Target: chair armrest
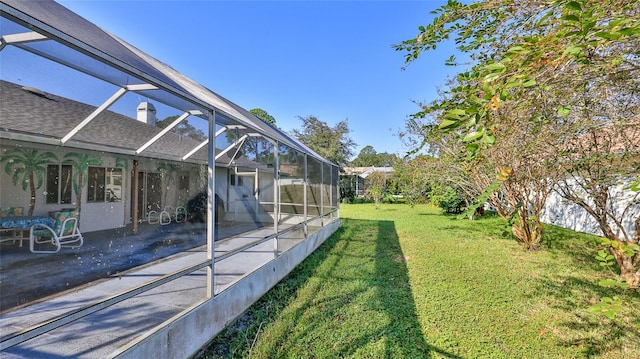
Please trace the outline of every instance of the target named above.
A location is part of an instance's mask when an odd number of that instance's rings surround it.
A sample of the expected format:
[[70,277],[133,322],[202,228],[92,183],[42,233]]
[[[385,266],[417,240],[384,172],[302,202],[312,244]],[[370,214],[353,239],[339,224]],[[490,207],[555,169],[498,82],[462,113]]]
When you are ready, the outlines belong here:
[[55,233],[54,229],[49,226],[45,224],[41,224],[39,223],[40,224],[35,224],[30,227],[30,238],[33,238],[34,232],[35,231],[41,231],[47,230],[51,234],[47,233],[43,235],[36,232],[36,236],[56,237],[57,234]]
[[[58,236],[52,228],[45,224],[33,224],[30,229],[30,238],[29,236],[30,251],[33,253],[55,253],[60,250],[61,246]],[[45,243],[49,242],[55,246],[55,250],[36,250],[35,245],[37,243]],[[44,241],[38,241],[36,237],[47,237],[51,239]]]

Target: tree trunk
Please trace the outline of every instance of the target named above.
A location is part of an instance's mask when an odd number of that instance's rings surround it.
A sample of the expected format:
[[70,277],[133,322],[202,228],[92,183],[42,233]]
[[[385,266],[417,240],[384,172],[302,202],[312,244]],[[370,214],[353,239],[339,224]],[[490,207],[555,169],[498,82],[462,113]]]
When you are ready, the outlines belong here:
[[539,249],[539,245],[542,239],[543,231],[542,225],[539,219],[530,219],[526,210],[520,209],[517,222],[512,227],[512,232],[517,239],[522,243],[526,250],[534,251]]
[[635,272],[633,272],[633,268],[630,268],[631,270],[621,274],[624,280],[628,283],[631,288],[640,288],[640,270]]
[[616,247],[610,247],[613,255],[619,265],[620,269],[620,275],[631,288],[636,288],[640,287],[640,269],[636,269],[639,256],[640,258],[640,253],[636,253],[635,255],[630,257],[626,255],[624,250],[620,247],[627,245],[623,242],[618,240],[616,242],[620,245]]
[[36,198],[36,192],[34,180],[34,174],[32,170],[29,175],[29,179],[30,193],[31,194],[29,210],[28,212],[28,216],[33,216],[34,208],[35,210]]
[[76,203],[77,211],[80,212],[81,210],[82,191],[83,185],[82,187],[83,179],[83,174],[81,171],[78,175],[78,183],[76,197]]

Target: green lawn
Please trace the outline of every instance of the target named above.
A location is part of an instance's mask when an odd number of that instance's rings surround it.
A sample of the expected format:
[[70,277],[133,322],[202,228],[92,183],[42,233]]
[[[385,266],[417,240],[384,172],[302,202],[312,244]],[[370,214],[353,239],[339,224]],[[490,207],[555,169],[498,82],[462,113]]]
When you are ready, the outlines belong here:
[[635,307],[612,321],[586,312],[586,308],[603,296],[616,294],[595,284],[604,274],[594,257],[598,238],[547,226],[548,239],[544,251],[524,252],[515,241],[501,236],[505,224],[498,218],[489,216],[475,221],[458,220],[428,206],[384,205],[377,212],[373,204],[341,205],[342,227],[313,254],[256,304],[234,325],[218,336],[203,358],[331,358],[344,357],[367,358],[640,358],[640,330],[633,324],[640,322],[640,293],[627,293],[621,297]]

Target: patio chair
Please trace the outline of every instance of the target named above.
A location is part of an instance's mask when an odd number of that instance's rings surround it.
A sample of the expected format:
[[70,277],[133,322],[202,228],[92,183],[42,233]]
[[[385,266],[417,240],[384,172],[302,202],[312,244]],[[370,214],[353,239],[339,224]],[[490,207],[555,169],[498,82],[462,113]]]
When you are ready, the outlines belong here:
[[171,215],[172,207],[166,207],[161,211],[157,211],[153,210],[149,211],[147,219],[149,224],[156,224],[167,225],[171,223]]
[[8,207],[0,209],[0,217],[9,217],[20,216],[24,215],[24,208],[22,207]]
[[[35,224],[30,229],[30,250],[34,253],[56,253],[63,247],[80,248],[83,244],[83,237],[78,227],[80,215],[76,209],[72,211],[60,211],[55,214],[55,223],[53,227],[43,224]],[[35,245],[44,243],[51,244],[56,248],[51,250],[36,250]]]
[[[13,245],[17,241],[19,241],[19,246],[22,247],[22,241],[27,239],[23,235],[22,231],[11,230],[7,231],[8,230],[2,230],[2,232],[9,232],[11,237],[0,238],[0,243],[8,242],[9,240]],[[24,214],[24,207],[6,207],[4,208],[0,208],[0,218],[12,217],[23,216]]]
[[186,221],[187,217],[187,213],[186,208],[182,206],[179,206],[175,208],[175,220],[177,223],[181,223]]

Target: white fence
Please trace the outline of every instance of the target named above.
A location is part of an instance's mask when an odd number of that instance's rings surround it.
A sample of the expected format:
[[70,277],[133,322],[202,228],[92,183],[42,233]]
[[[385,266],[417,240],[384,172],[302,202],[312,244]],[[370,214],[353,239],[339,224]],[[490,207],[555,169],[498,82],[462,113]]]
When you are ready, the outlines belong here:
[[[541,215],[541,220],[545,223],[551,224],[581,232],[593,234],[602,236],[602,232],[596,220],[585,210],[581,207],[563,198],[557,192],[552,192],[549,196]],[[626,185],[620,185],[613,187],[609,190],[609,211],[614,214],[615,218],[622,218],[622,225],[629,238],[633,238],[636,229],[633,222],[640,214],[640,193],[625,189]],[[621,229],[610,220],[611,227],[618,235],[622,237]],[[589,204],[591,200],[583,193],[586,200]]]

